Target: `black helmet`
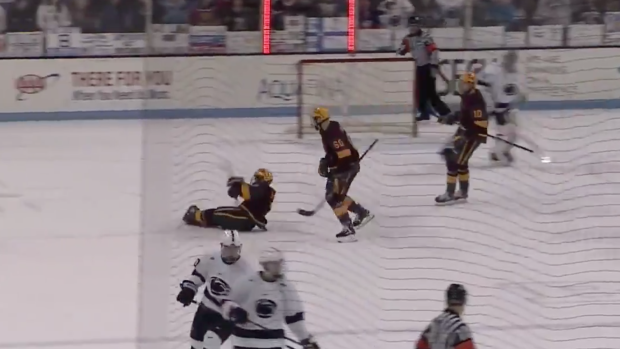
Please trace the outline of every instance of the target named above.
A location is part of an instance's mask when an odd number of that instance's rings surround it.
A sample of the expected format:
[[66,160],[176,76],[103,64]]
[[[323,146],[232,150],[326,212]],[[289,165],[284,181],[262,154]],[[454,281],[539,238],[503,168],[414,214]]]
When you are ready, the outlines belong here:
[[419,16],[417,16],[413,15],[409,17],[408,21],[408,25],[411,26],[415,25],[418,26],[421,24],[421,20]]
[[467,292],[462,284],[451,284],[446,291],[446,302],[449,306],[452,305],[465,305],[467,301]]

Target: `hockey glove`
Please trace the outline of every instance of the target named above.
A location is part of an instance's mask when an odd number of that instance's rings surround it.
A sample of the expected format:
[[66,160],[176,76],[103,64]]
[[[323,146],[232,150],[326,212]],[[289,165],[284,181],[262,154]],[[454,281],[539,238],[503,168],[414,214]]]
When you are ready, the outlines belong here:
[[244,178],[242,177],[235,176],[228,178],[227,185],[227,187],[229,187],[237,183],[242,183],[244,182]]
[[452,112],[454,113],[451,113],[441,116],[438,117],[438,122],[442,124],[451,125],[452,125],[456,122],[457,116],[458,116],[456,112]]
[[319,161],[318,174],[322,177],[328,177],[329,175],[329,167],[328,160],[325,158],[321,158],[320,163]]
[[242,308],[237,304],[231,301],[225,301],[222,305],[222,309],[224,317],[234,323],[238,324],[242,324],[248,322],[248,312]]
[[302,345],[304,349],[320,349],[319,345],[318,344],[314,339],[312,336],[308,338],[301,341],[301,345]]
[[181,286],[181,290],[177,296],[176,300],[185,306],[189,306],[192,302],[196,293],[196,285],[189,281],[185,281],[179,286]]

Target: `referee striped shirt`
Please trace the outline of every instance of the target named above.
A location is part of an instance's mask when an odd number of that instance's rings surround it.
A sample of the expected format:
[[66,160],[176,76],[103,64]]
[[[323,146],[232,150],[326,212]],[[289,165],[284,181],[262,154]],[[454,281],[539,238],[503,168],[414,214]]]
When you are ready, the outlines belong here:
[[465,324],[457,313],[447,308],[444,312],[435,318],[421,335],[416,345],[416,349],[475,349],[471,332],[467,324]]

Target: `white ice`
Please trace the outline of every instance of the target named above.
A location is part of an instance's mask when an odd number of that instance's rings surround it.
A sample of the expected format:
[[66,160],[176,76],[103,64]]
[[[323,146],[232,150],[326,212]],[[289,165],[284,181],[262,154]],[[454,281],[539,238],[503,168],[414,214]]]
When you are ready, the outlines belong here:
[[[261,165],[273,171],[278,192],[267,233],[247,235],[243,253],[252,259],[263,245],[274,244],[287,251],[289,277],[297,282],[307,306],[308,322],[324,348],[410,348],[426,322],[441,309],[442,291],[451,282],[463,282],[472,294],[466,317],[481,348],[538,348],[587,349],[620,347],[620,281],[620,218],[620,117],[605,111],[522,114],[522,124],[555,161],[542,165],[535,156],[516,151],[518,163],[511,168],[486,167],[486,148],[478,151],[472,165],[472,190],[469,204],[442,208],[432,205],[433,197],[443,191],[445,171],[435,151],[450,131],[424,124],[420,139],[386,138],[368,156],[350,194],[378,214],[376,220],[361,231],[359,243],[339,245],[332,240],[339,226],[327,208],[311,219],[297,216],[294,209],[312,207],[321,197],[324,184],[315,172],[321,149],[315,137],[300,142],[282,133],[295,124],[287,119],[185,120],[149,122],[93,122],[21,123],[0,125],[0,321],[0,348],[54,348],[123,349],[136,347],[139,287],[140,187],[160,190],[150,197],[166,198],[152,234],[166,243],[166,250],[145,256],[144,262],[164,266],[155,281],[164,288],[148,292],[164,295],[151,306],[168,315],[163,319],[147,319],[146,324],[165,324],[160,343],[150,343],[148,348],[189,348],[185,339],[191,319],[191,307],[183,309],[173,301],[180,280],[191,271],[192,258],[205,251],[216,249],[216,231],[178,226],[178,218],[191,202],[206,206],[233,204],[222,187],[229,172],[249,177]],[[143,130],[150,133],[146,144],[166,150],[159,155],[141,151]],[[140,180],[140,158],[158,162],[146,172],[146,184]],[[360,150],[371,142],[371,137],[354,136]]]

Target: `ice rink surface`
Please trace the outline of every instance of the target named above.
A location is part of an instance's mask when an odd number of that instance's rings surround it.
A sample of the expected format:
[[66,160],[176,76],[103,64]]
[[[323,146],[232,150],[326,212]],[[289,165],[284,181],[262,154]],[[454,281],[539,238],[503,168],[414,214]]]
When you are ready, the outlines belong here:
[[[267,233],[245,235],[244,253],[251,258],[264,246],[272,243],[287,252],[289,277],[296,282],[306,304],[308,324],[324,348],[410,348],[426,322],[441,309],[442,291],[451,282],[465,283],[472,296],[466,315],[480,348],[600,349],[620,347],[620,128],[620,115],[604,111],[521,114],[522,126],[555,162],[546,165],[530,154],[516,151],[517,163],[509,169],[487,166],[487,148],[479,149],[472,163],[472,190],[469,204],[437,208],[432,199],[444,190],[445,170],[436,152],[451,130],[423,124],[420,138],[385,137],[367,158],[350,194],[376,213],[376,219],[361,231],[358,244],[337,245],[332,238],[340,228],[327,207],[312,219],[295,215],[296,208],[311,208],[321,197],[324,184],[315,171],[322,149],[314,136],[299,142],[287,132],[295,121],[280,118],[251,121],[243,119],[152,121],[0,123],[0,267],[2,298],[0,305],[0,348],[136,348],[135,336],[148,336],[148,348],[189,348],[183,337],[189,330],[192,308],[181,309],[173,300],[180,281],[190,272],[193,259],[202,252],[217,250],[216,232],[178,226],[178,218],[189,204],[197,203],[203,207],[234,204],[225,194],[224,183],[229,172],[249,178],[258,167],[266,167],[274,173],[277,194]],[[148,234],[167,246],[165,250],[139,253],[141,188],[151,191],[147,197],[160,199],[149,203],[152,226]],[[139,299],[143,292],[150,292],[151,307],[167,317],[143,319],[139,326],[154,329],[137,333]],[[165,287],[151,291],[139,286],[138,270],[146,264],[162,266],[154,282]],[[353,136],[360,150],[372,142],[372,135]],[[149,160],[142,182],[140,159]]]

